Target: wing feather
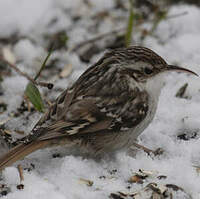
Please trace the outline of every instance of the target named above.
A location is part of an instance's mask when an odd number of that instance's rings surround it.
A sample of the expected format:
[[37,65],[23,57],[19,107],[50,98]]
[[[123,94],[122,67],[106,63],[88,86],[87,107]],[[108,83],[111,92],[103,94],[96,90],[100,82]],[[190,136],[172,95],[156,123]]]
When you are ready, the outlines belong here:
[[[137,83],[130,85],[131,71],[121,71],[113,66],[109,68],[109,61],[107,66],[102,59],[101,66],[97,64],[87,70],[71,88],[63,92],[58,98],[55,103],[41,119],[31,133],[36,135],[39,130],[38,138],[41,140],[50,139],[66,136],[82,136],[88,133],[100,133],[107,132],[108,130],[113,132],[126,131],[130,129],[133,129],[146,117],[148,109],[148,95],[145,91],[138,88]],[[31,136],[35,138],[36,136],[29,135],[31,141]]]

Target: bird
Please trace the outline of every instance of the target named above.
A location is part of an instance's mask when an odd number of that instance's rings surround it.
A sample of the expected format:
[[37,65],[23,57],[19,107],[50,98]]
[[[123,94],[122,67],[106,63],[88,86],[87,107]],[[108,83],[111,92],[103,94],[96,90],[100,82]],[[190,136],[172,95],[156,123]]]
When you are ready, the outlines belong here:
[[97,157],[99,155],[106,155],[110,153],[128,149],[136,142],[137,138],[148,126],[152,121],[156,112],[160,94],[162,89],[166,73],[173,71],[197,75],[196,73],[188,69],[173,65],[167,64],[163,58],[150,49],[139,46],[132,46],[125,48],[120,48],[108,51],[94,64],[85,71],[72,86],[63,91],[53,104],[40,119],[36,124],[30,134],[21,139],[21,142],[0,158],[0,171],[33,152],[40,149],[57,146],[73,146],[83,152]]

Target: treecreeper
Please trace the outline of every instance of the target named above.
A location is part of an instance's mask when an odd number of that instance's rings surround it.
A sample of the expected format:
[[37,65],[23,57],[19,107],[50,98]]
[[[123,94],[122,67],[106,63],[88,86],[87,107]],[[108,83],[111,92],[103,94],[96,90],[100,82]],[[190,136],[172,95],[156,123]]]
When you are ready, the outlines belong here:
[[163,85],[163,76],[167,73],[171,71],[183,72],[195,75],[197,74],[187,69],[177,66],[167,64],[164,59],[148,48],[137,46],[130,46],[132,47],[118,49],[106,52],[100,60],[85,71],[71,87],[67,89],[57,98],[55,102],[37,123],[29,135],[21,139],[20,143],[0,158],[0,170],[23,158],[27,155],[39,149],[48,147],[64,145],[78,148],[85,153],[94,156],[102,155],[117,151],[126,149],[135,144],[137,138],[152,121],[156,111],[160,93]]

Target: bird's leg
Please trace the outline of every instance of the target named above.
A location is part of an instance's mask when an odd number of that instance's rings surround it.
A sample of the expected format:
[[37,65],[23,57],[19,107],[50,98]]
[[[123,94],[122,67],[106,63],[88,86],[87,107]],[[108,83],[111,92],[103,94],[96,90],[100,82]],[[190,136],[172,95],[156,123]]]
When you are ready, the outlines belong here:
[[155,155],[155,156],[163,154],[164,151],[162,150],[164,149],[158,148],[156,150],[152,150],[148,148],[134,142],[133,145],[134,146],[139,149],[141,149],[149,155],[151,154],[151,153]]

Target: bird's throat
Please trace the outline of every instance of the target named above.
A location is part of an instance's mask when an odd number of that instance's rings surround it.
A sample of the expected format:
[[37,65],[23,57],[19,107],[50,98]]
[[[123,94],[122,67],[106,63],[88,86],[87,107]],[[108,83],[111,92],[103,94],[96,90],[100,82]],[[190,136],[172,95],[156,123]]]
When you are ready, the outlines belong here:
[[163,73],[159,74],[157,74],[157,75],[149,79],[145,82],[145,89],[154,101],[158,102],[159,97],[162,89],[164,85],[164,80]]

